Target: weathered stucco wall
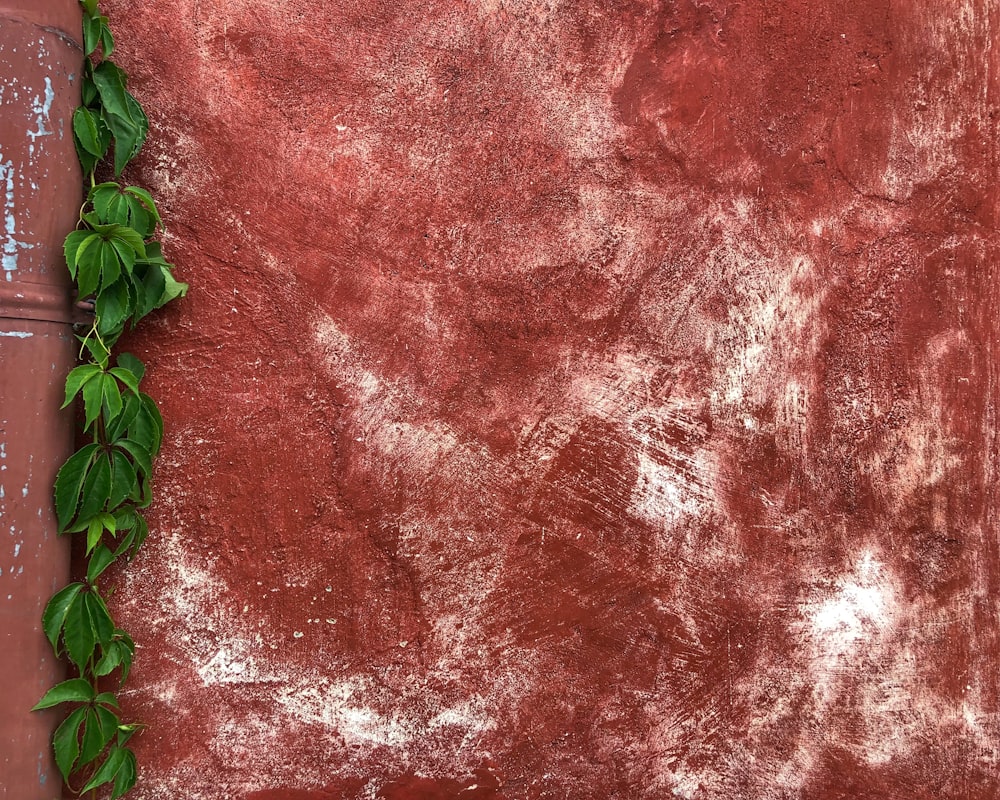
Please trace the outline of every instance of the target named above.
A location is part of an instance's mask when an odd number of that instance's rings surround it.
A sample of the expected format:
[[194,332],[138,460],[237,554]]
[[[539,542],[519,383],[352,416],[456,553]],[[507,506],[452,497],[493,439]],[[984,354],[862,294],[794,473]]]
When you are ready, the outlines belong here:
[[343,798],[701,798],[708,800],[1000,797],[997,469],[997,120],[1000,8],[990,0],[547,2],[117,0],[108,4],[134,86],[154,125],[136,177],[160,195],[170,232],[166,247],[193,291],[136,342],[169,426],[152,535],[118,602],[141,647],[128,706],[151,726],[139,740],[142,800],[327,800]]

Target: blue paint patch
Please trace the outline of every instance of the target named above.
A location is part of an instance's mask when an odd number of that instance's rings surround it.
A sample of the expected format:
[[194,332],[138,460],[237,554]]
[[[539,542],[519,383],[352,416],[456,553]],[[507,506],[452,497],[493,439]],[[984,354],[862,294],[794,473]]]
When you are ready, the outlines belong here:
[[55,97],[50,77],[46,76],[44,79],[45,83],[44,99],[40,96],[36,97],[32,105],[32,110],[35,115],[37,131],[28,131],[27,135],[31,137],[33,142],[39,137],[52,135],[53,132],[46,127],[50,119],[50,112]]

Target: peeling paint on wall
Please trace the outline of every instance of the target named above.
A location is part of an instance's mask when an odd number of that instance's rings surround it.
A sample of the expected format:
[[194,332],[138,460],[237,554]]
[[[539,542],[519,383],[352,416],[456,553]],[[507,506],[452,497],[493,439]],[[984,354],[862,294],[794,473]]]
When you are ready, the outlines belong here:
[[121,0],[108,6],[153,129],[138,175],[164,198],[170,254],[195,289],[155,332],[130,344],[149,364],[170,432],[158,470],[154,533],[119,598],[140,648],[130,709],[151,724],[138,743],[144,770],[138,800],[497,798],[756,800],[895,797],[976,800],[1000,795],[997,497],[997,61],[991,43],[1000,19],[990,3],[688,2],[277,3],[171,0],[152,9]]

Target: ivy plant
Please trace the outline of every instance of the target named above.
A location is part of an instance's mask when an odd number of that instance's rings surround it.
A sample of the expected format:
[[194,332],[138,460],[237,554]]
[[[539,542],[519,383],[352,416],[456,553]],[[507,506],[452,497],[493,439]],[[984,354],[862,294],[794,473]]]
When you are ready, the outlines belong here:
[[[136,757],[127,743],[141,725],[123,721],[114,688],[121,689],[131,669],[135,647],[129,634],[116,625],[108,606],[104,579],[113,563],[133,558],[147,536],[148,527],[142,511],[152,503],[151,470],[163,436],[162,418],[153,399],[139,388],[146,369],[136,356],[115,350],[120,337],[149,313],[186,293],[187,285],[176,281],[156,239],[163,225],[154,200],[145,189],[118,182],[123,170],[144,144],[148,130],[148,117],[127,87],[127,74],[110,59],[115,45],[108,18],[100,13],[96,0],[82,0],[84,60],[82,75],[82,105],[73,112],[72,127],[76,148],[88,185],[77,228],[66,237],[63,253],[81,305],[94,311],[93,324],[80,336],[82,362],[66,378],[64,408],[82,399],[82,446],[60,467],[53,492],[59,532],[79,535],[86,568],[84,577],[59,590],[50,600],[43,614],[43,629],[57,657],[67,657],[75,676],[49,689],[33,710],[67,704],[69,711],[52,738],[55,761],[67,785],[77,796],[109,789],[112,800],[127,793],[137,781]],[[97,175],[114,178],[98,182]]]

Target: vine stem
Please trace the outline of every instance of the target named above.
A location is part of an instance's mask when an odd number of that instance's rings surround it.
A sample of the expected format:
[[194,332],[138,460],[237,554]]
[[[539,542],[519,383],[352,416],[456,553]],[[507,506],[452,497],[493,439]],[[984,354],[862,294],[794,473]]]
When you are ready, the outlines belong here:
[[[38,711],[68,702],[76,705],[51,740],[56,762],[72,797],[94,800],[108,792],[117,799],[136,785],[136,757],[127,744],[141,724],[122,724],[116,692],[99,692],[105,676],[119,669],[119,692],[132,663],[136,643],[116,626],[99,588],[100,576],[119,556],[135,554],[149,530],[139,510],[151,503],[150,472],[162,435],[162,418],[152,399],[137,389],[146,367],[131,353],[111,353],[126,327],[186,292],[188,285],[175,280],[154,236],[163,223],[148,191],[113,180],[97,185],[97,164],[103,173],[113,165],[116,180],[141,147],[150,126],[145,112],[125,86],[127,75],[108,58],[114,42],[107,20],[98,10],[98,0],[80,0],[84,13],[85,63],[82,96],[90,99],[73,113],[83,124],[83,140],[74,126],[74,143],[84,169],[81,177],[88,196],[80,208],[78,223],[64,240],[64,254],[78,291],[87,286],[89,297],[76,297],[76,306],[94,312],[93,321],[80,339],[79,360],[88,362],[72,372],[65,385],[69,401],[82,393],[85,416],[90,422],[80,434],[94,439],[66,461],[56,476],[54,500],[60,531],[85,531],[87,578],[55,593],[41,619],[56,655],[68,654],[79,675],[51,688],[34,708]],[[125,536],[128,547],[116,546],[116,536]],[[87,759],[80,763],[82,739]],[[126,389],[135,393],[123,400]],[[89,654],[79,651],[89,643]]]

